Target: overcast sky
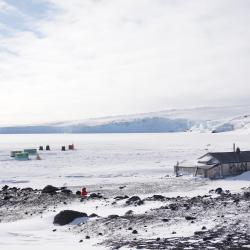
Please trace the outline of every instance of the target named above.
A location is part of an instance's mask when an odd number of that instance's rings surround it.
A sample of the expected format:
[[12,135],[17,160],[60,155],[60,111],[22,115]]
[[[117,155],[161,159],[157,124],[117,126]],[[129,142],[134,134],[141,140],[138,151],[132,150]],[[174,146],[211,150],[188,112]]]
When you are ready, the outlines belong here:
[[46,0],[0,0],[0,124],[16,124],[62,120],[68,120],[111,115],[156,111],[170,108],[241,104],[250,104],[250,0],[244,0]]

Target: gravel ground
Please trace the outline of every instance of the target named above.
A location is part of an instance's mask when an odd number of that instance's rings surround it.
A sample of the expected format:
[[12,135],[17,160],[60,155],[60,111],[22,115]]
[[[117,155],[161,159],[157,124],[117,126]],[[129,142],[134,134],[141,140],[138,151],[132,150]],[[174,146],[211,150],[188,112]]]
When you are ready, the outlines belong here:
[[[123,207],[127,211],[123,216],[113,215],[106,217],[97,217],[84,223],[81,223],[72,227],[71,233],[82,235],[83,242],[89,238],[98,238],[101,245],[109,249],[117,249],[125,247],[129,249],[182,249],[186,248],[191,249],[250,249],[250,187],[245,189],[241,192],[232,194],[231,191],[213,190],[205,196],[185,197],[167,197],[160,195],[156,195],[156,192],[166,188],[163,183],[154,183],[144,183],[116,185],[88,186],[87,188],[93,191],[89,199],[101,199],[106,205],[114,208]],[[74,194],[78,187],[71,188],[72,192],[60,188],[56,191],[49,193],[44,193],[43,190],[34,190],[30,188],[23,189],[3,187],[0,193],[0,218],[1,222],[8,222],[39,215],[49,211],[54,211],[57,207],[81,200],[81,196]],[[196,230],[189,236],[178,236],[178,230],[191,228],[197,224]],[[134,213],[133,209],[146,205],[149,209],[146,211]],[[156,202],[161,205],[155,208],[151,208]],[[137,193],[143,194],[140,198]],[[176,231],[172,230],[176,225]]]

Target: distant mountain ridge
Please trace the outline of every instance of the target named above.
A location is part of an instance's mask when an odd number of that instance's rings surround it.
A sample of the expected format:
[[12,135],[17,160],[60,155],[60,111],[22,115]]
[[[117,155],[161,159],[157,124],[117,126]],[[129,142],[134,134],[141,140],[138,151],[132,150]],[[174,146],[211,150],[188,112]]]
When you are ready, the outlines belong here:
[[76,121],[60,122],[36,125],[14,126],[4,126],[0,127],[0,133],[3,134],[50,133],[146,133],[179,132],[186,132],[190,131],[203,132],[209,132],[218,133],[236,130],[250,131],[250,106],[232,106],[230,107],[206,107],[187,109],[172,109],[159,112],[155,112],[122,116],[106,117]]

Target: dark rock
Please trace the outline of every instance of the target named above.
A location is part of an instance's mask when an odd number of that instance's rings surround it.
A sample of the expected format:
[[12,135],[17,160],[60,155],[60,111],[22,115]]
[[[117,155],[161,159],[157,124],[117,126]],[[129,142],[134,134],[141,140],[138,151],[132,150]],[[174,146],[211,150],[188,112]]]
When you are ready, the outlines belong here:
[[97,235],[101,236],[104,234],[100,233]]
[[138,231],[137,230],[133,230],[132,233],[133,234],[138,234]]
[[128,230],[133,230],[133,228],[131,227],[129,227]]
[[154,201],[161,201],[166,199],[166,197],[161,195],[153,195],[152,197]]
[[165,218],[161,220],[164,222],[169,222],[170,220]]
[[121,200],[129,198],[126,194],[125,196],[116,196],[114,199],[118,201],[119,200]]
[[224,193],[223,192],[223,189],[219,187],[219,189],[218,187],[215,191],[215,193],[220,194]]
[[88,198],[89,199],[100,199],[104,197],[99,193],[91,193]]
[[5,191],[10,187],[7,185],[6,185],[2,187],[2,190]]
[[58,188],[51,185],[47,185],[47,187],[46,185],[42,191],[42,193],[55,194],[57,190],[58,192],[59,189]]
[[186,216],[185,219],[188,220],[195,220],[197,218],[190,216]]
[[62,211],[54,217],[54,219],[53,223],[56,224],[60,225],[64,225],[68,224],[74,220],[74,219],[82,217],[87,217],[87,214],[85,213],[80,212],[71,210],[64,210]]
[[178,208],[177,204],[170,204],[169,206],[169,210],[170,209],[173,211],[177,210]]
[[30,187],[25,188],[21,189],[23,191],[32,192],[34,190]]
[[246,199],[250,199],[250,192],[244,192],[243,197]]
[[126,203],[128,205],[142,205],[144,202],[140,199],[141,198],[137,196],[133,196],[127,200]]
[[84,242],[83,241],[82,238],[79,242],[80,243]]
[[18,191],[18,188],[17,187],[13,187],[8,189],[11,191],[16,192]]
[[239,198],[236,198],[233,200],[235,203],[239,203],[240,201],[240,199]]
[[61,191],[61,192],[68,195],[72,194],[72,191],[68,189],[64,189],[62,190]]
[[90,239],[90,236],[86,236],[85,239]]
[[111,219],[115,219],[119,218],[119,215],[109,215],[108,218]]
[[5,195],[7,196],[3,196],[5,197],[2,199],[6,201],[11,199],[13,197],[11,196]]
[[120,186],[119,189],[121,189],[121,190],[125,188],[127,186]]
[[203,225],[202,230],[206,230],[207,229],[205,225],[204,227]]
[[55,232],[58,230],[56,229],[51,230],[54,232]]
[[205,236],[203,239],[203,241],[208,241],[213,239],[213,237],[211,236]]
[[125,216],[129,216],[133,214],[134,213],[133,210],[128,210],[125,214]]
[[80,191],[76,191],[76,195],[81,195],[81,192]]
[[193,233],[195,234],[193,235],[201,235],[207,232],[201,231],[197,231]]
[[94,213],[93,213],[89,215],[89,219],[90,218],[98,217],[98,215]]

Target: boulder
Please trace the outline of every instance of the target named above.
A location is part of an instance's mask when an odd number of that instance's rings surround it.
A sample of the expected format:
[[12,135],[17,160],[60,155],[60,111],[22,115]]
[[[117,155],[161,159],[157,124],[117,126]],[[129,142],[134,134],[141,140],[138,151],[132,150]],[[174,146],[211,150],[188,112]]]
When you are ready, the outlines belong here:
[[62,193],[69,195],[72,194],[72,191],[68,189],[62,189],[61,192]]
[[62,225],[60,226],[68,224],[77,218],[86,217],[87,217],[87,214],[85,213],[80,212],[71,210],[63,210],[54,217],[54,219],[53,223],[55,224]]
[[13,197],[11,196],[5,195],[7,196],[3,196],[5,197],[2,199],[6,201],[11,199]]
[[219,187],[219,189],[218,187],[215,191],[215,193],[220,194],[224,193],[223,192],[223,189]]
[[10,187],[7,185],[6,185],[2,187],[2,190],[5,191]]
[[169,210],[170,208],[173,212],[174,211],[178,210],[178,205],[173,203],[171,204],[169,204]]
[[162,201],[166,200],[166,197],[162,195],[154,195],[151,197],[146,198],[146,200],[153,201]]
[[165,222],[169,222],[170,220],[171,219],[163,218],[162,221]]
[[244,192],[244,194],[243,195],[245,199],[250,199],[250,192]]
[[57,190],[58,192],[59,189],[58,188],[51,185],[47,185],[47,187],[46,185],[42,191],[42,193],[55,194]]
[[125,216],[129,216],[133,215],[134,211],[133,213],[133,210],[128,210],[125,214]]
[[32,192],[34,190],[30,187],[25,188],[21,189],[23,191],[28,192]]
[[137,196],[133,196],[127,200],[126,203],[128,205],[142,205],[144,203],[141,199],[141,198]]
[[207,233],[204,231],[196,231],[195,230],[194,235],[201,235]]
[[185,219],[188,220],[195,220],[197,218],[190,216],[186,216]]
[[114,199],[118,201],[121,200],[129,198],[127,195],[123,195],[125,196],[116,196]]
[[90,218],[98,217],[98,215],[94,213],[93,213],[89,215],[89,219]]
[[115,219],[119,218],[119,215],[109,215],[108,218],[111,219]]
[[99,193],[91,193],[88,198],[89,199],[100,199],[104,197]]

